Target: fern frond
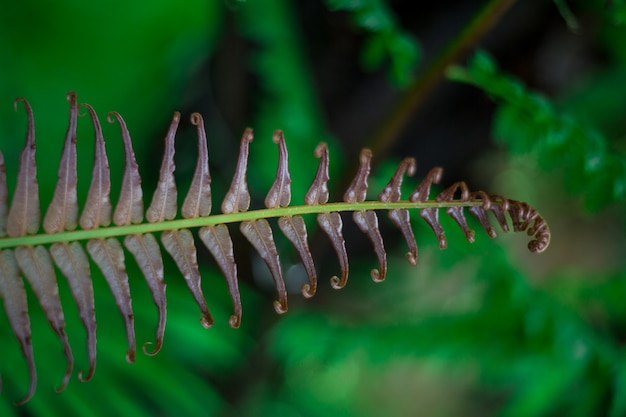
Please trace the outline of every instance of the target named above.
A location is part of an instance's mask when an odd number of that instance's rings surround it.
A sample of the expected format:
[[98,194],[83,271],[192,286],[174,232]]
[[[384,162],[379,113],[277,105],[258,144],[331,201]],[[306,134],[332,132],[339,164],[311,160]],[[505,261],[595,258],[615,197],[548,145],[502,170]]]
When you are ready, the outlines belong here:
[[[244,131],[235,173],[221,206],[222,214],[211,215],[212,200],[207,145],[202,116],[196,112],[190,117],[198,132],[198,159],[192,182],[181,209],[181,218],[177,218],[177,191],[174,176],[174,141],[181,114],[175,112],[167,134],[159,180],[151,202],[144,214],[141,180],[129,133],[122,116],[114,112],[108,115],[108,122],[119,124],[125,152],[124,172],[119,199],[115,209],[111,209],[109,169],[102,131],[97,115],[91,106],[77,103],[75,93],[69,93],[70,120],[53,199],[45,215],[41,232],[35,153],[34,118],[26,99],[15,100],[25,104],[28,120],[27,140],[21,158],[17,183],[10,208],[8,204],[4,160],[0,153],[0,291],[9,320],[30,368],[31,384],[22,404],[34,394],[36,377],[26,296],[22,274],[33,289],[52,327],[61,340],[68,363],[60,390],[65,388],[72,372],[73,356],[64,330],[65,324],[53,263],[67,279],[87,333],[89,369],[85,376],[79,372],[79,379],[86,381],[94,375],[96,361],[95,312],[88,254],[104,275],[124,320],[128,342],[127,361],[134,361],[136,352],[133,313],[124,248],[133,255],[146,279],[159,313],[154,349],[148,351],[149,342],[142,346],[146,354],[155,355],[162,346],[166,319],[166,298],[162,255],[155,233],[180,270],[201,312],[201,324],[208,328],[214,323],[201,287],[195,239],[191,229],[196,229],[200,240],[209,250],[226,278],[234,308],[228,324],[235,329],[241,324],[242,310],[237,278],[237,268],[228,223],[239,223],[240,230],[266,263],[273,277],[278,292],[274,307],[279,314],[288,311],[287,292],[269,218],[275,218],[281,231],[295,247],[309,276],[301,290],[306,298],[315,295],[318,280],[303,215],[316,214],[318,224],[328,237],[338,257],[340,274],[329,279],[333,288],[342,288],[347,282],[349,270],[341,212],[352,212],[353,219],[372,244],[379,265],[370,274],[375,282],[383,281],[387,274],[387,255],[375,210],[384,210],[405,238],[408,248],[407,259],[413,265],[417,264],[418,252],[408,210],[416,209],[434,232],[442,249],[447,246],[445,233],[439,221],[439,210],[444,209],[462,229],[468,241],[474,241],[474,232],[469,228],[464,212],[466,208],[493,239],[496,234],[488,216],[490,212],[504,231],[508,230],[507,213],[514,231],[524,231],[533,237],[528,246],[532,252],[542,252],[549,244],[550,232],[544,219],[529,204],[482,192],[470,192],[464,182],[457,182],[431,200],[430,188],[441,180],[442,168],[433,168],[406,201],[401,199],[401,186],[404,175],[413,176],[416,162],[411,158],[403,160],[376,201],[366,201],[372,154],[367,148],[361,151],[359,169],[341,202],[329,202],[328,182],[329,151],[323,142],[314,150],[320,164],[302,206],[291,206],[291,183],[286,142],[281,131],[276,131],[273,140],[278,145],[279,157],[276,177],[265,199],[265,208],[249,210],[251,200],[247,182],[248,153],[253,137],[251,128]],[[76,193],[76,130],[78,110],[82,106],[88,110],[96,133],[92,180],[80,219]]]

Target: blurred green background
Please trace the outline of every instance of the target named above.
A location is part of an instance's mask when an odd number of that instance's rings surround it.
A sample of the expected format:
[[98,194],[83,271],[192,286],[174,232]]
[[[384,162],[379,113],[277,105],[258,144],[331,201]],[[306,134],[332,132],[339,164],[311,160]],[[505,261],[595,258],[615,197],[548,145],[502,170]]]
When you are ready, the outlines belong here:
[[[327,141],[331,150],[331,200],[338,200],[351,179],[360,147],[373,147],[375,171],[369,185],[374,199],[404,155],[418,160],[417,179],[437,164],[445,168],[444,185],[464,178],[472,189],[483,189],[530,202],[548,220],[554,236],[550,248],[540,256],[526,252],[527,237],[501,234],[492,242],[478,229],[476,243],[469,245],[451,219],[442,219],[450,242],[447,251],[439,251],[431,230],[413,213],[420,254],[417,268],[407,265],[403,240],[380,216],[390,263],[387,282],[375,285],[368,277],[374,263],[370,245],[345,215],[350,278],[345,290],[332,291],[327,279],[339,271],[332,251],[310,221],[311,245],[321,279],[317,296],[304,302],[299,292],[302,275],[294,249],[276,236],[290,294],[290,313],[277,317],[271,305],[275,293],[265,267],[238,233],[234,233],[244,313],[240,330],[228,328],[231,305],[223,277],[206,251],[199,252],[204,291],[216,323],[209,331],[200,327],[197,308],[173,262],[166,263],[168,321],[163,350],[154,358],[139,353],[135,364],[125,362],[126,341],[123,324],[105,280],[92,267],[98,327],[98,364],[94,379],[82,384],[74,376],[63,394],[56,394],[65,366],[61,347],[31,292],[29,298],[39,382],[35,397],[23,407],[12,406],[28,389],[27,369],[5,315],[0,313],[0,416],[203,416],[380,416],[586,416],[626,416],[626,276],[624,243],[626,58],[626,7],[623,1],[481,1],[417,2],[409,0],[259,0],[121,2],[55,1],[2,2],[0,10],[0,140],[12,192],[26,124],[25,111],[11,109],[15,97],[27,97],[34,109],[37,132],[37,159],[43,209],[51,199],[68,117],[67,91],[73,90],[100,113],[111,165],[114,203],[119,189],[123,153],[118,128],[105,122],[106,113],[114,109],[126,117],[148,199],[156,183],[164,135],[174,109],[184,113],[177,140],[177,182],[183,198],[195,165],[195,130],[187,120],[193,110],[205,115],[216,208],[232,178],[241,133],[247,125],[255,129],[248,173],[254,208],[259,208],[276,172],[277,151],[270,138],[273,129],[284,129],[290,153],[294,205],[300,204],[318,165],[312,153],[318,141]],[[153,340],[157,314],[146,285],[132,259],[127,258],[139,344]],[[85,335],[66,281],[58,275],[69,337],[80,369],[86,369]],[[79,122],[79,202],[86,197],[93,155],[93,127],[84,117]]]

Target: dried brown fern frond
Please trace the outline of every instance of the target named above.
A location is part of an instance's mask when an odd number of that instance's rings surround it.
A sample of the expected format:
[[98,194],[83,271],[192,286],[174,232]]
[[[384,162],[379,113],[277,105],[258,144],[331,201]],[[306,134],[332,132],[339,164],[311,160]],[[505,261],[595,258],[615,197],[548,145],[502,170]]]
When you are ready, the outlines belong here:
[[[243,134],[235,175],[221,206],[222,214],[212,215],[211,186],[206,139],[202,116],[197,113],[190,115],[198,133],[198,159],[192,182],[177,219],[177,191],[174,176],[174,140],[181,114],[175,113],[165,139],[165,150],[158,183],[144,217],[143,196],[140,177],[129,133],[122,116],[114,112],[108,114],[108,122],[119,124],[125,152],[125,164],[120,196],[114,210],[111,205],[109,168],[101,126],[93,108],[87,104],[77,104],[75,93],[69,93],[70,119],[53,199],[44,216],[42,233],[35,156],[34,120],[31,107],[24,98],[15,100],[24,104],[28,119],[26,142],[21,157],[16,187],[9,207],[4,161],[0,152],[0,291],[9,320],[28,364],[31,380],[27,395],[20,403],[26,402],[35,392],[36,376],[26,295],[22,275],[33,289],[52,327],[62,342],[68,365],[59,392],[67,386],[73,367],[73,356],[64,330],[65,324],[54,268],[54,263],[68,281],[87,333],[89,369],[85,375],[79,373],[79,380],[86,381],[93,376],[96,362],[95,309],[88,254],[104,275],[124,320],[128,342],[127,361],[133,362],[136,352],[132,304],[125,263],[125,248],[136,260],[150,289],[159,314],[154,347],[148,352],[148,342],[142,346],[146,354],[155,355],[162,346],[166,317],[166,299],[162,256],[157,236],[180,270],[200,310],[202,326],[209,328],[213,321],[201,287],[193,229],[198,229],[199,240],[208,248],[226,278],[235,310],[228,323],[235,328],[240,324],[242,312],[233,246],[227,223],[239,223],[240,230],[266,263],[274,279],[278,298],[273,304],[278,314],[288,311],[287,294],[272,230],[267,218],[276,218],[281,231],[293,244],[309,277],[301,292],[308,298],[315,294],[318,280],[312,254],[309,248],[303,215],[316,214],[319,226],[326,234],[338,257],[340,274],[329,279],[333,288],[342,288],[347,282],[349,269],[340,212],[352,212],[353,220],[371,242],[378,261],[378,267],[370,273],[374,281],[383,281],[387,273],[386,251],[378,225],[376,210],[385,211],[406,240],[408,262],[417,264],[418,251],[410,222],[410,210],[414,208],[433,230],[442,249],[448,245],[439,218],[439,210],[444,209],[459,225],[471,243],[475,235],[468,225],[464,213],[465,207],[475,217],[491,238],[496,236],[487,214],[492,214],[503,230],[508,231],[507,212],[515,231],[525,231],[534,237],[527,247],[533,252],[541,252],[549,245],[549,226],[529,204],[482,192],[470,192],[464,182],[457,182],[430,200],[431,185],[440,181],[442,169],[433,168],[406,201],[401,199],[401,186],[404,175],[413,175],[416,163],[411,157],[403,160],[376,201],[366,201],[372,153],[367,148],[361,151],[359,169],[341,202],[329,202],[328,182],[329,153],[323,142],[315,150],[319,166],[302,206],[290,206],[291,195],[287,148],[282,132],[275,132],[273,140],[278,146],[279,158],[276,178],[266,197],[264,209],[249,210],[251,200],[246,180],[249,146],[254,138],[249,128]],[[95,134],[95,152],[92,178],[86,202],[79,217],[76,188],[77,180],[76,127],[79,107],[85,107],[93,123]]]

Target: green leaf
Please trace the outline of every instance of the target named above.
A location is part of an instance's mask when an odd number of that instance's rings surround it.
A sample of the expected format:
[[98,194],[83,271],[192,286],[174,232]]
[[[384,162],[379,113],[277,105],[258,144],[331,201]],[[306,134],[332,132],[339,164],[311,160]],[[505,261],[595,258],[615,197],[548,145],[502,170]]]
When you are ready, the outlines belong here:
[[532,153],[536,156],[541,167],[545,169],[564,168],[565,186],[572,193],[583,194],[586,208],[593,210],[599,209],[616,200],[624,198],[623,186],[626,182],[625,170],[620,167],[626,166],[626,155],[613,147],[607,138],[597,130],[581,122],[567,113],[558,111],[549,99],[539,93],[528,89],[517,79],[502,73],[489,55],[484,52],[477,52],[469,61],[467,68],[454,67],[448,71],[448,77],[453,80],[474,85],[483,90],[494,99],[499,106],[495,114],[492,132],[497,141],[506,145],[511,153],[518,154]]
[[407,87],[412,79],[420,57],[420,53],[417,41],[405,31],[400,28],[395,17],[386,0],[326,0],[328,8],[333,11],[344,10],[350,12],[354,23],[368,34],[364,42],[361,53],[361,63],[365,69],[371,71],[377,69],[387,62],[389,63],[388,75],[393,84],[400,87]]

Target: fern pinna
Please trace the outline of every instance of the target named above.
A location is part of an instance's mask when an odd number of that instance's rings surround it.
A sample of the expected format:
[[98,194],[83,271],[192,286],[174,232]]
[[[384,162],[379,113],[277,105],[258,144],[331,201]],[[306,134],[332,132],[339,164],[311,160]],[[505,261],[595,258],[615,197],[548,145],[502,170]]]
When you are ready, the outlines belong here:
[[[226,278],[234,307],[229,323],[232,328],[239,327],[242,312],[233,247],[227,223],[239,223],[240,230],[266,263],[274,279],[278,295],[273,307],[279,314],[287,311],[287,294],[269,218],[277,218],[278,226],[298,252],[309,278],[301,291],[306,298],[315,295],[317,284],[316,268],[307,241],[307,232],[302,215],[316,214],[318,224],[328,237],[338,257],[340,273],[329,280],[333,288],[342,288],[348,280],[348,263],[340,212],[350,211],[357,226],[371,240],[379,265],[370,274],[376,282],[386,279],[386,253],[378,224],[377,210],[386,210],[392,223],[399,228],[409,248],[407,259],[414,266],[417,262],[417,246],[410,223],[409,210],[416,209],[434,232],[442,249],[448,244],[438,216],[442,207],[456,221],[471,243],[475,234],[468,226],[464,213],[466,207],[492,239],[496,234],[487,216],[490,212],[504,231],[509,229],[505,213],[509,216],[514,231],[525,231],[534,237],[527,246],[533,252],[542,252],[549,245],[550,235],[546,221],[526,203],[479,191],[471,193],[464,182],[456,182],[433,199],[429,198],[431,185],[440,182],[442,168],[433,168],[405,201],[400,199],[403,176],[414,174],[415,162],[411,157],[404,159],[376,201],[366,201],[372,151],[361,150],[359,170],[340,202],[328,202],[329,158],[327,146],[322,143],[314,150],[319,166],[302,206],[289,206],[291,198],[287,148],[281,131],[275,131],[273,140],[278,146],[279,158],[276,178],[265,199],[266,208],[249,211],[250,199],[246,178],[249,146],[253,139],[252,129],[243,133],[234,179],[220,207],[223,214],[210,215],[212,205],[207,145],[202,116],[196,112],[191,115],[191,123],[198,128],[198,159],[191,185],[180,210],[182,217],[177,219],[177,192],[174,176],[174,141],[181,114],[175,112],[165,139],[165,149],[158,184],[144,218],[143,196],[140,178],[128,130],[122,117],[116,112],[109,113],[108,122],[120,124],[125,153],[125,164],[119,200],[113,211],[110,196],[109,168],[101,126],[93,108],[87,104],[78,104],[75,93],[69,93],[70,111],[69,124],[53,198],[44,216],[42,233],[35,159],[35,142],[33,112],[27,100],[19,97],[14,104],[24,103],[28,120],[26,143],[21,155],[15,191],[9,208],[4,159],[0,152],[0,291],[9,320],[28,364],[31,381],[24,403],[34,394],[36,377],[26,294],[22,276],[28,281],[47,316],[48,321],[61,340],[68,365],[59,391],[64,389],[72,373],[73,357],[64,328],[65,323],[56,280],[55,265],[67,279],[87,333],[89,371],[77,374],[82,382],[93,377],[96,362],[95,309],[89,262],[82,243],[107,280],[124,320],[128,342],[127,361],[133,362],[136,352],[133,313],[123,248],[118,238],[123,238],[124,248],[133,255],[146,279],[159,313],[154,347],[148,351],[149,343],[143,344],[145,354],[156,354],[162,346],[166,317],[166,299],[162,256],[154,233],[160,233],[161,244],[175,261],[200,309],[202,325],[208,328],[214,323],[202,291],[194,237],[190,230],[196,228],[200,240],[210,251]],[[78,216],[76,134],[77,118],[80,107],[87,108],[95,130],[95,152],[92,180],[82,213]]]

